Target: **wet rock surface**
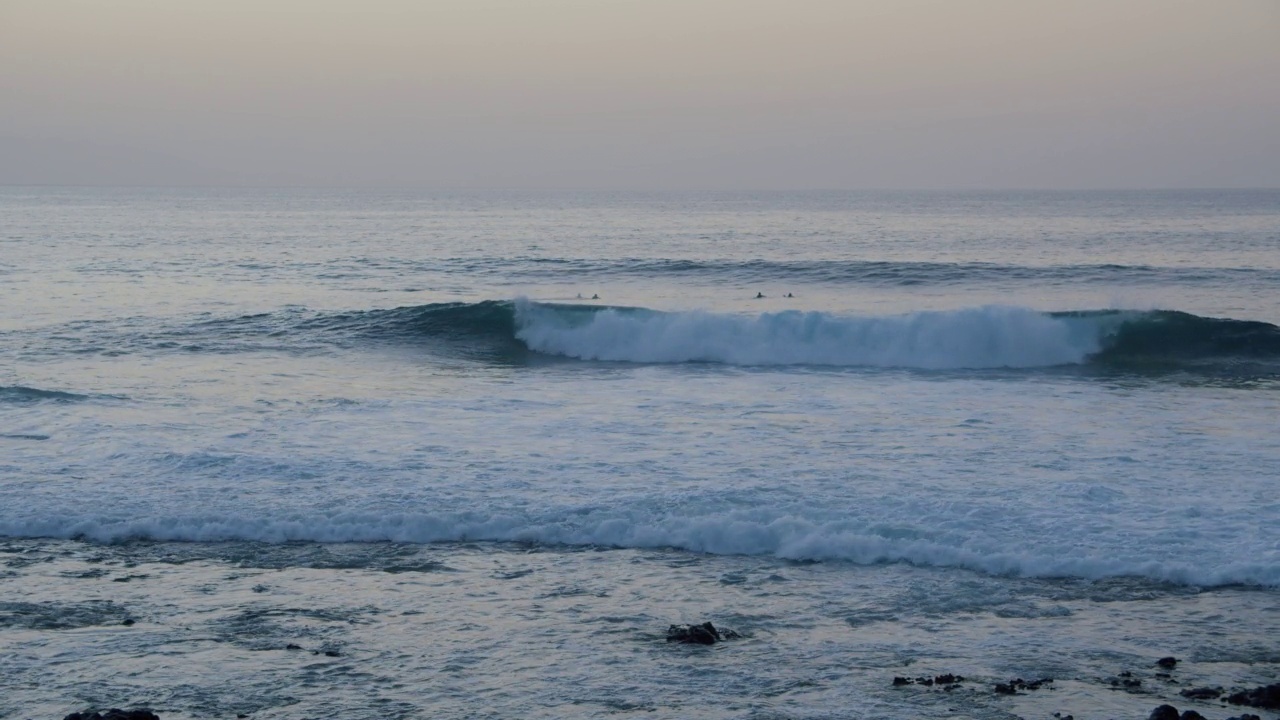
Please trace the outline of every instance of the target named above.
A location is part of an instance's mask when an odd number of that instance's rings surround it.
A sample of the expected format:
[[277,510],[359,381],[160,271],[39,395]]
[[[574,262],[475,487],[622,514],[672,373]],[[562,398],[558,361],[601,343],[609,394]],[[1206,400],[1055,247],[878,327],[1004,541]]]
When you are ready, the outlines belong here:
[[1017,678],[1005,683],[999,683],[995,685],[993,689],[996,694],[1014,695],[1021,691],[1033,691],[1041,689],[1044,686],[1053,683],[1053,678],[1043,678],[1031,681],[1027,681],[1021,678]]
[[63,720],[160,720],[159,716],[148,709],[123,710],[114,708],[103,711],[88,711],[73,713],[65,716]]
[[711,645],[724,640],[741,638],[741,634],[726,628],[716,628],[710,621],[699,624],[683,625],[669,625],[666,636],[667,642],[675,642],[687,644],[694,644]]
[[1233,704],[1270,709],[1280,709],[1280,683],[1276,683],[1234,693],[1227,697],[1226,701]]
[[933,676],[922,676],[911,678],[899,676],[895,676],[892,682],[893,686],[919,685],[928,687],[939,686],[948,691],[955,689],[966,679],[962,676],[950,673]]

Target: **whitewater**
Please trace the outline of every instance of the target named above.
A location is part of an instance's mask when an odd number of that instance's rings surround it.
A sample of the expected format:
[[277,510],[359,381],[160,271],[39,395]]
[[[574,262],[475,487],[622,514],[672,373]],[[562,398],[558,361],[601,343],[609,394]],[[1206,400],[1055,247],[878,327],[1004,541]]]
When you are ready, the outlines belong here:
[[[601,717],[955,717],[1142,716],[1193,683],[1240,687],[1276,681],[1280,660],[1280,433],[1280,195],[1273,191],[1078,193],[849,193],[681,195],[0,188],[0,647],[0,717],[58,717],[91,704],[153,704],[167,717]],[[666,625],[710,619],[745,636],[702,651],[666,645]],[[969,677],[954,692],[892,685],[895,674]],[[1054,691],[997,697],[994,682],[1054,676]],[[1177,674],[1158,676],[1150,663],[1163,654],[1183,658]],[[1228,713],[1206,701],[1199,710],[1213,720]]]

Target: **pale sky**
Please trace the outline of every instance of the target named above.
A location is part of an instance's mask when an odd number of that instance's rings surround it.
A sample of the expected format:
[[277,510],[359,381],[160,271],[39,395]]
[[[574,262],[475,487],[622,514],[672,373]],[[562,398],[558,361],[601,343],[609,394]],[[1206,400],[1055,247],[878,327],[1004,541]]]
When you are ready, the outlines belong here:
[[114,0],[0,0],[0,184],[279,185],[657,189],[1280,187],[1280,0]]

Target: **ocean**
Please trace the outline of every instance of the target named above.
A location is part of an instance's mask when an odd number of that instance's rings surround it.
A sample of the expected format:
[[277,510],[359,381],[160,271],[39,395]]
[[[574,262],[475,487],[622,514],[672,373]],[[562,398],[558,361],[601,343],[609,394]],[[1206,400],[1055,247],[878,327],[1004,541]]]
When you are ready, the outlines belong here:
[[[0,718],[56,718],[85,708],[148,707],[168,718],[597,718],[1141,718],[1165,702],[1220,720],[1243,709],[1180,694],[1191,687],[1251,688],[1280,678],[1280,191],[684,193],[2,187],[0,207]],[[708,646],[667,643],[668,626],[709,621],[741,636]],[[1006,693],[994,688],[1015,679],[1052,681]]]

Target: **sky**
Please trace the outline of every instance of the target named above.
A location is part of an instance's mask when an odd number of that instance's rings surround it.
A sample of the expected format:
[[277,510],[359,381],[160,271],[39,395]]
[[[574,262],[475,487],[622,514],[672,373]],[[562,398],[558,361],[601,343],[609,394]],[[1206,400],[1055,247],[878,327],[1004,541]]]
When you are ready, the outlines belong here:
[[435,188],[738,189],[1280,187],[1280,0],[382,0],[0,0],[0,184],[402,186]]

